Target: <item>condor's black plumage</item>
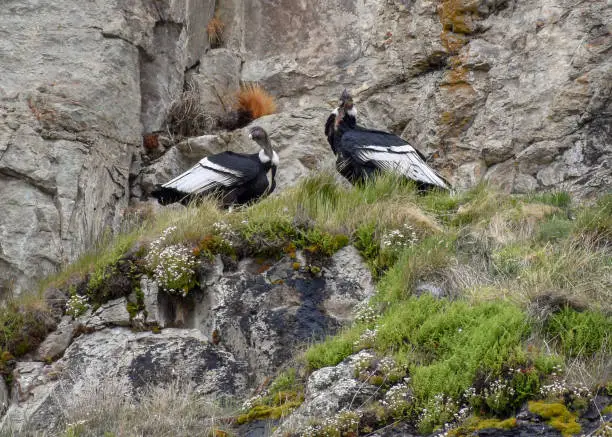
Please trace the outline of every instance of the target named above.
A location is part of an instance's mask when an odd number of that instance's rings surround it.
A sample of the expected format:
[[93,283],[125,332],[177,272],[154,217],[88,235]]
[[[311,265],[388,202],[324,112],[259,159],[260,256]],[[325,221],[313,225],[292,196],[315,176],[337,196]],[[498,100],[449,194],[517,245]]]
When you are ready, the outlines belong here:
[[279,157],[272,148],[266,132],[261,127],[253,127],[249,136],[261,146],[260,152],[252,154],[241,154],[233,152],[225,152],[205,157],[189,170],[157,188],[152,194],[164,205],[176,202],[186,204],[197,197],[210,194],[220,194],[224,206],[248,203],[272,192],[276,187],[275,178]]
[[396,172],[417,183],[420,188],[437,187],[450,190],[450,184],[434,170],[426,164],[424,157],[408,143],[399,137],[387,132],[359,127],[356,122],[356,111],[351,97],[345,89],[340,100],[340,105],[327,119],[325,127],[325,133],[332,150],[337,157],[336,168],[342,175],[352,183],[363,181],[373,176],[378,172]]

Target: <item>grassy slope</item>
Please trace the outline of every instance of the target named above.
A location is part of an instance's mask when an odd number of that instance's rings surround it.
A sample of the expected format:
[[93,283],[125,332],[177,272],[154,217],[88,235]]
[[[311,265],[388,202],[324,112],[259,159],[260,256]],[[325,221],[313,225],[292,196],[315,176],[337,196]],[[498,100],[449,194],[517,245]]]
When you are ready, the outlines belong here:
[[[371,348],[378,357],[393,357],[393,377],[378,381],[384,389],[409,376],[410,401],[392,406],[372,405],[378,419],[368,426],[380,426],[399,417],[414,421],[424,432],[450,420],[462,405],[468,405],[477,413],[506,417],[524,400],[542,397],[542,387],[560,379],[568,388],[583,384],[592,389],[610,382],[610,333],[612,329],[612,195],[603,196],[593,207],[574,206],[566,193],[525,196],[508,196],[483,186],[455,196],[442,193],[417,195],[412,187],[387,176],[365,187],[347,188],[337,183],[333,174],[321,174],[307,179],[294,189],[232,213],[219,211],[212,202],[179,211],[167,211],[140,224],[136,230],[107,242],[44,284],[60,286],[78,278],[98,282],[107,268],[138,242],[150,242],[171,225],[178,227],[163,244],[184,244],[196,248],[199,257],[220,251],[232,256],[290,254],[296,247],[329,255],[350,240],[364,255],[378,282],[378,292],[357,322],[338,335],[310,348],[303,357],[305,373],[337,363],[360,349]],[[6,354],[20,355],[37,345],[15,340],[19,332],[27,332],[29,318],[40,321],[45,309],[39,294],[12,302],[12,309],[0,312],[0,346]],[[446,291],[443,299],[415,295],[415,285],[430,282]],[[282,405],[273,391],[255,403],[269,406],[275,415]],[[215,230],[214,223],[225,222],[233,232],[233,246],[225,245],[226,234]],[[282,389],[293,403],[302,396],[298,384],[293,390]],[[24,317],[14,323],[15,308]]]

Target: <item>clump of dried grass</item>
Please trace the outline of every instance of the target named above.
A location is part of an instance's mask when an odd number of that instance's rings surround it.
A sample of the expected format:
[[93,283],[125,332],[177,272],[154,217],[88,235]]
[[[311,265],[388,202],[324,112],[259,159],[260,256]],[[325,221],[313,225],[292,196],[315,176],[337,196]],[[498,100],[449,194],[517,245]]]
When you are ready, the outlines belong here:
[[124,436],[146,435],[151,437],[164,436],[190,437],[195,435],[208,436],[223,435],[223,417],[227,417],[228,411],[213,402],[198,395],[193,385],[176,381],[165,385],[152,385],[145,388],[139,395],[139,399],[135,400],[125,394],[125,388],[117,381],[107,380],[88,383],[77,395],[62,395],[58,398],[64,417],[64,435],[95,436],[109,435]]
[[223,42],[223,35],[225,24],[217,17],[213,17],[208,23],[207,27],[207,31],[209,42],[212,48],[216,48],[221,46]]
[[263,87],[258,84],[243,84],[237,95],[237,110],[247,112],[251,115],[252,119],[256,119],[268,115],[275,113],[277,108],[274,97],[267,92]]
[[217,123],[217,118],[212,114],[208,112],[201,102],[200,97],[200,91],[197,82],[191,81],[187,83],[184,91],[172,104],[169,111],[167,124],[169,133],[176,136],[181,137],[198,136],[208,133],[213,130]]

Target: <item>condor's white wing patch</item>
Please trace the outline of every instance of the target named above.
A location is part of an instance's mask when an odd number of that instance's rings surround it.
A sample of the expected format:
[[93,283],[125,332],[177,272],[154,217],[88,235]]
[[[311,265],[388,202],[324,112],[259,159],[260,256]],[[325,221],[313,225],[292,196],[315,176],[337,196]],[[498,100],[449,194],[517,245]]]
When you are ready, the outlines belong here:
[[207,158],[203,158],[195,166],[161,186],[165,188],[171,188],[181,192],[193,194],[203,192],[218,186],[229,187],[241,181],[244,174],[240,171],[234,168],[226,167],[212,162]]
[[446,189],[450,188],[446,182],[430,167],[424,162],[412,146],[407,144],[399,146],[388,146],[368,145],[355,147],[353,153],[356,158],[364,163],[367,162],[384,171],[398,172],[411,179],[425,183],[438,186]]

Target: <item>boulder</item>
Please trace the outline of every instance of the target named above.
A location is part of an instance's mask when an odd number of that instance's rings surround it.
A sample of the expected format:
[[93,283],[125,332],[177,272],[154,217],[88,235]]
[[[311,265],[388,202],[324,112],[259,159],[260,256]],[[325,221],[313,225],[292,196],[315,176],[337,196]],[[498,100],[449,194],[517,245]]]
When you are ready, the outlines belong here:
[[121,389],[115,395],[135,399],[143,388],[167,383],[178,380],[192,382],[195,390],[202,395],[217,399],[243,394],[246,387],[244,364],[239,362],[228,352],[217,348],[198,330],[165,329],[162,333],[142,332],[136,333],[126,328],[116,327],[77,337],[64,353],[62,358],[50,365],[38,362],[19,362],[13,373],[13,386],[11,403],[0,425],[2,431],[18,431],[27,423],[29,432],[58,430],[62,426],[64,406],[82,393],[91,392],[108,383]]

